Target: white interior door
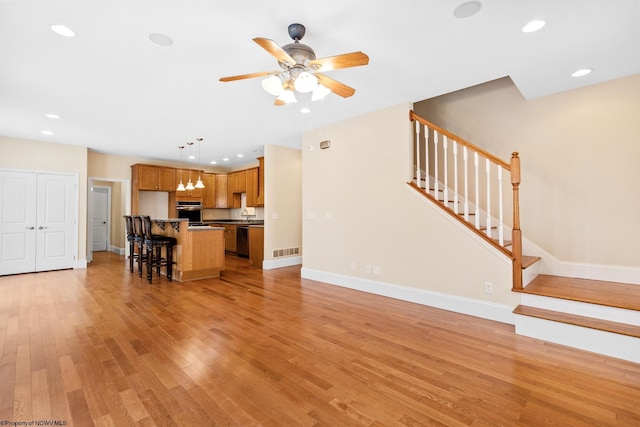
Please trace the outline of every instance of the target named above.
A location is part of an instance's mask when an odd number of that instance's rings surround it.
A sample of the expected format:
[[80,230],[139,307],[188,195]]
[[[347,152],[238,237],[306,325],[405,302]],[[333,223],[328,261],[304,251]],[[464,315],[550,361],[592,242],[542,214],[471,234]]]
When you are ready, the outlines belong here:
[[37,205],[36,248],[36,271],[42,271],[69,268],[74,267],[75,209],[75,184],[73,175],[37,174]]
[[0,275],[14,274],[26,272],[35,271],[36,259],[35,255],[36,249],[36,175],[32,173],[27,173],[4,171],[0,171]]
[[110,225],[110,217],[109,213],[110,209],[109,196],[109,187],[98,187],[94,186],[90,194],[92,206],[92,215],[91,219],[92,235],[92,251],[104,251],[108,250]]

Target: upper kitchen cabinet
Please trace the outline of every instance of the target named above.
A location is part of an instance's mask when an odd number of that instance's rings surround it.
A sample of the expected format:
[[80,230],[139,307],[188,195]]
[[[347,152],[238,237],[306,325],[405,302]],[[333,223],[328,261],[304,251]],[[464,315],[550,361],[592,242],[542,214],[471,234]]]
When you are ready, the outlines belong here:
[[202,173],[202,180],[205,186],[203,196],[203,208],[216,208],[216,185],[217,187],[216,178],[216,174],[212,173]]
[[258,157],[259,164],[258,173],[258,191],[256,203],[258,207],[264,207],[264,157]]
[[176,178],[175,169],[169,167],[165,167],[141,164],[132,165],[132,186],[138,190],[157,191],[175,191],[176,185]]
[[[195,185],[197,181],[199,174],[202,179],[202,171],[187,169],[176,169],[175,173],[178,180],[182,180],[183,184],[186,186],[190,179],[193,185]],[[187,190],[178,192],[176,196],[178,198],[185,197],[190,198],[196,198],[203,199],[205,189],[195,188],[192,190]],[[175,185],[174,188],[172,191],[175,191]],[[205,186],[206,189],[206,183]]]
[[258,168],[253,168],[246,170],[246,206],[250,207],[254,207],[258,206],[258,200],[257,202],[258,194]]
[[229,173],[227,176],[227,208],[241,208],[241,193],[246,193],[246,170]]
[[228,188],[228,178],[227,174],[216,174],[216,185],[215,204],[215,208],[228,208],[228,200],[227,196]]

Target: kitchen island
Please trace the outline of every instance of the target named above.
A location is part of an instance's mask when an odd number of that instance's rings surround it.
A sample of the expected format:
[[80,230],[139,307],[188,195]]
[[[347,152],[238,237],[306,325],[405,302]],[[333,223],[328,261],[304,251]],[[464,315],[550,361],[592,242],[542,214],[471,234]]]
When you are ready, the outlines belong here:
[[173,259],[175,264],[173,270],[173,278],[178,281],[190,281],[220,276],[225,264],[225,250],[224,227],[200,226],[189,226],[188,219],[152,219],[152,233],[177,238],[177,243],[173,251]]

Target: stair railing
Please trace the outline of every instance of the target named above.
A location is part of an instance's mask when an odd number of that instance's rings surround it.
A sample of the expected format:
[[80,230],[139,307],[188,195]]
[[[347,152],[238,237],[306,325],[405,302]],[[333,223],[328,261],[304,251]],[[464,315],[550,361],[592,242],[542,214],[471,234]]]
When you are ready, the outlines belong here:
[[[512,153],[511,160],[507,162],[476,146],[456,135],[430,122],[410,111],[410,121],[415,122],[414,141],[414,163],[415,179],[409,184],[433,201],[511,259],[513,268],[513,289],[522,289],[522,242],[519,213],[520,159],[517,152]],[[505,234],[505,204],[505,200],[510,194],[512,198],[512,224],[509,230],[510,240]],[[505,171],[510,174],[511,190],[503,178]]]

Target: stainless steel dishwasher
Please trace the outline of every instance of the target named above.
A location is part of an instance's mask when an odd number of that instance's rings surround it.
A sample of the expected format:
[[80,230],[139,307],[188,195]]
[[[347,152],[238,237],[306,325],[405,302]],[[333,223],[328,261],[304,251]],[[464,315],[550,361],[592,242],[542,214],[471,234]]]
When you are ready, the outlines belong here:
[[242,257],[249,258],[249,246],[248,235],[249,225],[238,225],[236,234],[237,238],[237,256]]

